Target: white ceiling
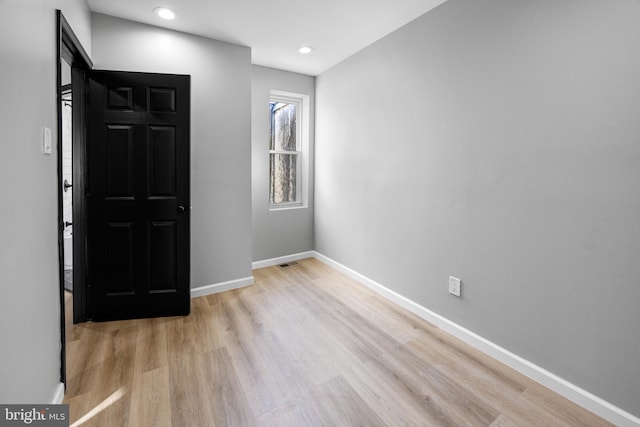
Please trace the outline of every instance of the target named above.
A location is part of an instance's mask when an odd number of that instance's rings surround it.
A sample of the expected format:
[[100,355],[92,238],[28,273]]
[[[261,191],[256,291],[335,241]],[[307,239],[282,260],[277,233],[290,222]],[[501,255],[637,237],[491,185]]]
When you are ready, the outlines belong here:
[[[188,0],[86,0],[91,11],[199,35],[252,48],[252,63],[311,75],[317,75],[447,0]],[[153,9],[160,6],[169,7],[177,12],[177,18],[172,21],[164,21],[153,14]],[[312,45],[314,49],[310,55],[298,54],[298,48],[304,45]]]

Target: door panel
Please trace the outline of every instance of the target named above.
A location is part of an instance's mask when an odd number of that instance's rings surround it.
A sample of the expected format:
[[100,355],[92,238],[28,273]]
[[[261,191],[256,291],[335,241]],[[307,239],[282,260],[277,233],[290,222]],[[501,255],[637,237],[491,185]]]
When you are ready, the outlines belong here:
[[177,190],[176,179],[176,162],[177,158],[176,153],[176,139],[175,128],[163,126],[151,126],[149,129],[149,198],[171,198],[175,199]]
[[126,125],[106,125],[105,153],[106,157],[106,181],[107,187],[105,197],[113,200],[118,199],[134,200],[134,154],[133,127]]
[[134,273],[136,266],[133,252],[134,248],[134,223],[111,222],[107,224],[106,231],[106,271],[107,275],[105,283],[105,294],[109,296],[122,295],[133,295],[135,292],[134,279],[135,281]]
[[88,211],[89,297],[89,313],[92,320],[107,320],[189,314],[190,308],[189,257],[189,129],[190,85],[189,76],[105,71],[91,71],[89,75],[88,174],[87,207]]
[[178,237],[177,228],[177,223],[174,221],[151,221],[149,224],[149,271],[151,287],[148,292],[176,292],[177,276],[175,266],[177,262],[176,242]]

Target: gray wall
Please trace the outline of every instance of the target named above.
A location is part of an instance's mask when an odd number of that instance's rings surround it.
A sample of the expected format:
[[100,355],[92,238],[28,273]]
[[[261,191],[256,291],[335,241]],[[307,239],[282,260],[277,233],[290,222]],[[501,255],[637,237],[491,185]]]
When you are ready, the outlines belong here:
[[251,112],[251,54],[248,48],[98,14],[92,14],[92,31],[94,68],[99,69],[187,74],[191,74],[191,195],[193,208],[191,214],[191,288],[244,278],[251,276]]
[[[253,260],[258,261],[313,250],[313,164],[315,89],[315,77],[254,65],[252,81],[252,201],[253,223]],[[278,90],[310,95],[310,123],[309,160],[310,174],[308,207],[273,211],[269,211],[269,133],[270,129],[268,104],[271,90]]]
[[[640,308],[640,223],[640,3],[636,0],[451,0],[317,77],[315,249],[515,353],[638,416],[640,412]],[[460,300],[446,293],[449,274],[463,279],[463,296]]]
[[[3,101],[0,105],[0,180],[3,184],[0,199],[0,341],[0,403],[51,403],[60,381],[60,297],[57,223],[58,207],[57,201],[56,116],[56,29],[55,8],[61,8],[88,52],[91,47],[89,11],[84,1],[4,0],[0,17],[0,56],[2,60],[0,85]],[[54,155],[42,155],[42,127],[51,127],[54,145]]]

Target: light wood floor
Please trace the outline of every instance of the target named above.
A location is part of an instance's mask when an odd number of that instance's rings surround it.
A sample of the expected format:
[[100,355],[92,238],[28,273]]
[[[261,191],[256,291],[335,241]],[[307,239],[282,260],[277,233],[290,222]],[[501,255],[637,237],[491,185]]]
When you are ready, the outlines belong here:
[[271,267],[254,271],[255,286],[193,299],[191,316],[68,325],[68,382],[65,403],[69,403],[72,426],[172,426],[181,427],[214,426],[605,426],[610,424],[475,350],[432,325],[394,305],[313,258],[285,268]]

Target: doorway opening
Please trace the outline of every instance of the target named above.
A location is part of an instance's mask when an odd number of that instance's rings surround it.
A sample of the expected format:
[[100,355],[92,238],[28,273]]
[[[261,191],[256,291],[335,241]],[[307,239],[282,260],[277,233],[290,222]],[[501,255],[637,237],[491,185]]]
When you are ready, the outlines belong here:
[[[62,213],[63,229],[62,258],[64,305],[62,311],[64,318],[64,329],[62,333],[68,332],[73,321],[73,231],[72,225],[73,221],[73,201],[72,184],[73,180],[72,145],[73,112],[71,76],[71,65],[62,57],[61,64],[61,96],[59,108],[61,109],[61,132],[62,138],[59,142],[59,149],[62,155],[61,162],[62,185],[59,189],[59,196],[62,200]],[[65,335],[63,343],[69,342]]]
[[[75,310],[75,300],[85,296],[72,283],[80,283],[84,278],[84,264],[81,257],[82,247],[84,208],[81,195],[83,190],[83,177],[84,159],[76,154],[82,152],[78,148],[84,146],[85,136],[82,125],[84,110],[80,108],[73,108],[73,99],[83,99],[84,88],[81,82],[81,71],[92,68],[92,62],[61,11],[56,10],[56,39],[57,43],[56,62],[56,90],[58,95],[57,118],[57,129],[58,197],[58,231],[60,310],[61,350],[60,381],[66,385],[66,324],[84,314]],[[67,288],[76,289],[72,297]],[[78,224],[73,231],[73,221]],[[81,108],[83,103],[76,103]]]
[[71,65],[65,60],[61,61],[62,81],[61,89],[62,129],[62,174],[63,184],[60,189],[63,202],[63,250],[64,288],[66,292],[73,292],[73,211],[72,213],[73,202],[72,181],[73,183],[72,144],[73,102],[72,97],[71,74]]

